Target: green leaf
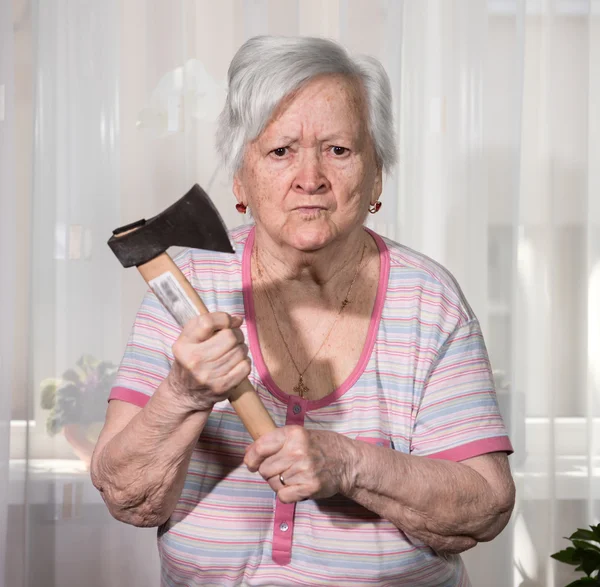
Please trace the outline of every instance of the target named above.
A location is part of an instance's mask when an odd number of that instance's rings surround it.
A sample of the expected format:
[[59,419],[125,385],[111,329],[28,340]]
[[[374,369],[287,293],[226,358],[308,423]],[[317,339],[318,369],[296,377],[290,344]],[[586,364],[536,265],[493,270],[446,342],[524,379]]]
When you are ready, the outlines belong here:
[[51,384],[58,385],[62,382],[60,378],[52,377],[48,377],[50,378],[43,379],[40,383],[40,388],[43,388]]
[[57,387],[57,380],[51,379],[47,379],[42,382],[41,387],[42,385],[40,404],[42,408],[47,410],[53,408],[55,404],[56,393]]
[[98,364],[97,369],[99,379],[103,380],[103,379],[107,378],[112,379],[116,372],[116,366],[112,363],[107,361],[103,361]]
[[565,549],[551,555],[551,558],[563,563],[571,565],[579,565],[582,561],[581,554],[575,547],[569,547]]
[[79,370],[72,369],[68,369],[63,373],[62,378],[66,381],[72,383],[77,384],[81,383],[83,379],[82,374]]
[[584,540],[589,541],[600,542],[600,536],[596,536],[596,535],[593,531],[580,528],[569,537],[568,540]]
[[595,540],[599,542],[600,542],[600,524],[599,524],[595,526],[590,526],[591,530],[595,537]]
[[595,551],[591,550],[587,550],[582,552],[582,561],[581,565],[582,569],[588,576],[599,569],[600,569],[600,552]]
[[585,587],[596,586],[600,585],[596,578],[589,577],[585,577],[576,580],[565,587]]
[[595,551],[599,553],[600,553],[600,547],[592,543],[586,541],[580,540],[571,540],[574,546],[579,549],[586,551]]
[[76,363],[77,366],[83,370],[86,375],[91,371],[96,368],[99,361],[91,355],[87,354],[80,357]]
[[55,436],[61,430],[63,426],[61,422],[59,417],[52,412],[51,412],[46,421],[46,427],[47,433],[51,436]]
[[90,360],[90,355],[83,355],[79,357],[80,358],[76,361],[76,365],[79,367],[84,368],[84,367]]

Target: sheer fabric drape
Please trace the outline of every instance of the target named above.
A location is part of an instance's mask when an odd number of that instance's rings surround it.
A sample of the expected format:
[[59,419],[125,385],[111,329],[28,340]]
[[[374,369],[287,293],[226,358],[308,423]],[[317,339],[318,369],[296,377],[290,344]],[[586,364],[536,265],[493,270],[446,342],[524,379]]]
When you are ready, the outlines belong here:
[[[93,444],[99,419],[88,394],[75,414],[46,408],[41,394],[45,379],[61,376],[81,360],[118,362],[144,287],[137,273],[122,270],[104,243],[114,227],[159,212],[197,182],[208,190],[229,227],[242,222],[235,210],[229,179],[220,169],[213,144],[215,121],[225,96],[226,67],[241,42],[256,34],[317,35],[338,39],[352,51],[370,53],[383,61],[393,85],[400,160],[396,170],[386,181],[381,212],[369,218],[370,227],[431,256],[453,271],[482,324],[497,382],[499,399],[516,451],[511,458],[519,497],[511,524],[498,539],[464,555],[474,586],[561,586],[574,579],[571,569],[550,561],[549,554],[567,545],[562,536],[598,521],[600,343],[600,171],[594,163],[600,155],[600,0],[231,0],[216,3],[205,0],[110,0],[88,2],[16,0],[0,5],[0,87],[6,86],[6,120],[0,120],[1,249],[3,294],[1,343],[4,383],[0,405],[0,434],[10,439],[10,454],[0,453],[0,501],[0,562],[5,555],[4,583],[11,586],[141,586],[160,582],[153,530],[132,529],[110,519],[85,470],[86,447],[72,435],[75,430]],[[83,374],[80,389],[92,389],[91,376]],[[97,384],[94,393],[103,400],[109,391]],[[9,427],[6,408],[12,401],[12,420]]]
[[[13,145],[15,133],[14,122],[14,38],[12,32],[13,13],[11,3],[2,3],[0,7],[0,271],[2,285],[0,297],[0,362],[3,384],[0,394],[0,569],[5,568],[8,531],[9,475],[9,449],[11,401],[11,391],[13,383],[13,342],[15,335],[14,321],[12,317],[12,309],[15,297],[15,259],[13,254],[15,243],[15,229],[14,225],[15,207],[14,203],[15,181],[14,168],[15,162]],[[0,574],[0,585],[4,584]]]

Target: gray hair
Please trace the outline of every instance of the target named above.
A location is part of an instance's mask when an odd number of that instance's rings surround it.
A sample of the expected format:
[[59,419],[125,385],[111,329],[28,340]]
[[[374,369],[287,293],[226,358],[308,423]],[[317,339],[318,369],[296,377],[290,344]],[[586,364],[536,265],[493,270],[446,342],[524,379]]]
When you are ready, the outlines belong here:
[[233,58],[228,71],[228,94],[224,108],[219,117],[216,138],[217,149],[226,167],[233,174],[241,168],[246,145],[258,137],[267,125],[274,111],[283,99],[317,76],[329,74],[342,74],[359,79],[365,90],[368,113],[368,126],[374,145],[377,161],[386,173],[390,173],[396,161],[396,150],[390,81],[379,60],[369,56],[352,56],[338,43],[322,38],[302,37],[258,36],[250,39],[243,44]]

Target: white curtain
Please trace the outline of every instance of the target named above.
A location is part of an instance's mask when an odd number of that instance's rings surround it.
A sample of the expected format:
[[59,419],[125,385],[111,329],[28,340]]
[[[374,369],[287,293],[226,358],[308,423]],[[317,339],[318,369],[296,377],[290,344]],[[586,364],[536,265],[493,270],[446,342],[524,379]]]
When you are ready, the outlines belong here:
[[[104,243],[116,226],[158,213],[197,182],[208,190],[229,227],[239,223],[229,183],[219,167],[213,143],[215,120],[224,100],[227,64],[244,39],[257,34],[316,35],[338,39],[352,51],[373,54],[384,63],[393,84],[400,163],[385,185],[382,211],[369,220],[374,229],[431,256],[452,270],[482,323],[496,377],[500,402],[516,451],[511,458],[519,500],[510,526],[495,540],[464,555],[474,586],[562,586],[575,578],[572,568],[552,561],[548,555],[568,545],[562,537],[600,520],[600,167],[600,17],[600,0],[200,0],[15,0],[0,4],[0,259],[2,267],[0,423],[0,566],[6,587],[134,587],[159,584],[154,531],[135,529],[112,521],[88,479],[85,463],[108,388],[90,385],[95,361],[118,362],[144,288],[137,272],[123,270]],[[88,389],[83,411],[72,410],[60,394],[52,412],[41,389],[78,363],[93,370],[83,374],[80,389]],[[7,449],[9,404],[12,408],[9,457]]]
[[[14,337],[14,322],[12,318],[12,308],[15,297],[15,264],[13,252],[15,245],[14,207],[15,186],[14,167],[15,163],[14,150],[14,41],[12,31],[12,6],[8,3],[0,3],[0,273],[1,277],[0,312],[0,371],[3,381],[0,393],[0,569],[5,568],[6,542],[8,531],[9,473],[9,446],[13,355],[12,348]],[[0,587],[4,580],[0,575]]]

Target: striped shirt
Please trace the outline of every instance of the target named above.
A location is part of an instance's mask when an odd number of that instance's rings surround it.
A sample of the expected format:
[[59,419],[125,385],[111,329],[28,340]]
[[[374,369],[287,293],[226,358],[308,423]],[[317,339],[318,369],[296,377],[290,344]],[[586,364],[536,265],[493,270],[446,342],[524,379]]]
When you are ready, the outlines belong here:
[[[372,233],[380,251],[380,279],[366,342],[358,364],[341,387],[320,400],[305,400],[281,391],[269,374],[260,350],[254,315],[250,263],[255,231],[248,225],[230,232],[236,255],[186,249],[175,260],[210,310],[245,316],[243,327],[253,364],[250,379],[277,425],[293,424],[312,429],[323,429],[413,455],[458,461],[494,451],[512,451],[497,405],[489,362],[479,324],[452,276],[429,258]],[[157,533],[163,586],[292,586],[296,585],[361,586],[469,586],[469,579],[460,556],[439,557],[426,545],[356,503],[341,496],[283,505],[258,473],[250,473],[243,464],[244,450],[252,441],[228,401],[216,404],[193,452],[185,484],[172,516]],[[173,358],[171,347],[181,331],[150,291],[141,304],[111,396],[143,407],[169,371]]]

